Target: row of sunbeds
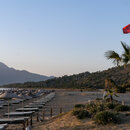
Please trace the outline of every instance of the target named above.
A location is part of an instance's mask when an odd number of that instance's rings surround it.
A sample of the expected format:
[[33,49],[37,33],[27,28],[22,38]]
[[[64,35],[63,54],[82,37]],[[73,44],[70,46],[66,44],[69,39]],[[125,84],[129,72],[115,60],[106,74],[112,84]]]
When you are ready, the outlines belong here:
[[5,126],[7,126],[7,124],[13,124],[16,123],[14,124],[19,123],[23,123],[29,119],[30,117],[31,116],[36,112],[40,110],[40,109],[44,107],[44,105],[55,97],[55,92],[52,92],[43,97],[38,100],[31,103],[30,103],[22,108],[20,108],[16,109],[16,110],[15,112],[11,112],[7,113],[4,114],[5,118],[0,119],[0,125],[1,123],[4,127],[3,123],[4,124],[6,124]]

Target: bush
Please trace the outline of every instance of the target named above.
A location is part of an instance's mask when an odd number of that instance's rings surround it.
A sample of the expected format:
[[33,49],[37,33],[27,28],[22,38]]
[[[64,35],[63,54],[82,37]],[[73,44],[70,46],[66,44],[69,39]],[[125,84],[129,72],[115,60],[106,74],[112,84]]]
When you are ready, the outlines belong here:
[[116,106],[114,110],[117,111],[129,111],[130,109],[130,107],[126,105],[120,105]]
[[76,116],[79,114],[80,110],[81,109],[74,109],[72,113],[75,117]]
[[75,108],[84,108],[86,106],[83,104],[77,104],[76,103]]
[[116,103],[109,102],[111,103],[107,103],[106,106],[108,109],[113,109],[120,104]]
[[91,115],[92,116],[96,114],[97,112],[104,111],[106,109],[104,104],[99,102],[95,103],[93,102],[91,103],[86,105],[86,109],[88,110]]
[[96,98],[96,100],[102,100],[102,98]]
[[120,86],[119,85],[116,89],[117,92],[120,93],[125,93],[126,91],[126,87]]
[[81,119],[83,119],[87,117],[90,117],[90,115],[88,111],[84,109],[74,109],[72,113],[74,115],[78,118]]
[[117,113],[107,112],[109,111],[102,111],[104,112],[100,112],[96,114],[95,118],[95,122],[98,124],[107,125],[105,124],[115,123],[115,124],[119,123],[120,119],[117,115]]
[[122,85],[122,86],[126,88],[130,88],[130,83],[129,83]]

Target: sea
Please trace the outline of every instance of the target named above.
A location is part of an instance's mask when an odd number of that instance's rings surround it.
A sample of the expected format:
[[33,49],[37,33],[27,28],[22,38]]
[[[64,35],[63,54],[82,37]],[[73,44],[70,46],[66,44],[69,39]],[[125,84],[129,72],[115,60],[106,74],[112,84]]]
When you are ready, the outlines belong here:
[[12,88],[10,88],[0,88],[0,90],[8,90]]

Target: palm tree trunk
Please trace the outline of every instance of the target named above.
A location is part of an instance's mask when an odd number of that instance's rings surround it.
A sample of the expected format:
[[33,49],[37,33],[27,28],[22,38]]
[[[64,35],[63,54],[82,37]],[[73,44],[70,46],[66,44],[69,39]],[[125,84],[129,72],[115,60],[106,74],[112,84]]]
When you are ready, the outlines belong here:
[[112,103],[113,99],[112,95],[110,95],[110,96],[110,100]]

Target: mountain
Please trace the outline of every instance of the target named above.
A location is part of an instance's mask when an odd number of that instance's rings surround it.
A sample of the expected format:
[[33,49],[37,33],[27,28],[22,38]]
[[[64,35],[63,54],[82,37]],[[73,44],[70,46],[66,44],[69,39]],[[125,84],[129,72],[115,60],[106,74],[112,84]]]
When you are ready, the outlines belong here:
[[109,78],[113,80],[116,84],[118,86],[125,86],[130,87],[130,64],[124,68],[124,66],[118,67],[109,68],[108,70],[100,71],[92,73],[86,72],[69,76],[65,75],[66,76],[50,79],[45,81],[35,82],[26,82],[22,84],[11,84],[3,86],[4,87],[31,87],[38,88],[36,87],[46,88],[50,88],[67,89],[65,88],[74,89],[103,89],[105,85],[105,79]]
[[[42,84],[41,86],[49,88],[67,88],[74,89],[72,88],[83,89],[81,88],[86,89],[103,89],[105,86],[105,79],[109,79],[108,78],[113,80],[117,86],[125,86],[130,87],[130,64],[128,64],[124,69],[124,66],[109,68],[108,70],[100,71],[92,73],[87,72],[78,74],[76,75],[69,76],[65,76],[58,78],[51,79],[43,82],[40,82]],[[36,84],[35,82],[35,86],[37,86]],[[37,83],[38,85],[39,83],[39,82]]]
[[105,79],[109,78],[113,80],[116,84],[116,85],[121,86],[123,85],[128,86],[130,87],[130,64],[124,68],[124,66],[118,67],[109,68],[108,70],[100,71],[92,73],[86,72],[74,75],[68,76],[66,75],[62,77],[50,79],[45,81],[35,82],[26,82],[22,84],[12,84],[4,86],[5,87],[32,87],[51,88],[61,88],[78,89],[100,89],[104,88],[105,84]]
[[20,71],[22,70],[17,70],[13,68],[8,67],[8,66],[1,62],[0,63],[0,85],[8,84],[17,83],[32,82],[44,81],[55,77],[51,76],[49,77],[47,76],[41,75],[33,73],[31,73],[27,71],[24,70]]

